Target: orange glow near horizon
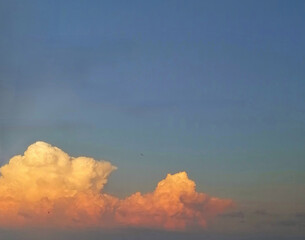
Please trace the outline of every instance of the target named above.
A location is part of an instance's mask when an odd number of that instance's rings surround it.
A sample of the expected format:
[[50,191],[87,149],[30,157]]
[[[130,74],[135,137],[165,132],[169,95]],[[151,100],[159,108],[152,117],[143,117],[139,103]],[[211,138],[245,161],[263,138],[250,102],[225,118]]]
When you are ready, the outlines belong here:
[[58,148],[43,142],[38,142],[29,146],[23,156],[19,155],[12,158],[9,163],[0,168],[0,227],[21,227],[25,226],[58,227],[62,228],[71,227],[101,227],[108,228],[129,226],[165,229],[170,230],[182,230],[194,227],[205,228],[214,217],[233,206],[232,200],[211,197],[204,193],[198,193],[195,189],[196,185],[194,181],[190,180],[185,172],[173,174],[168,174],[166,178],[159,182],[154,191],[146,194],[136,193],[124,199],[120,199],[102,192],[104,186],[111,172],[117,168],[107,161],[97,161],[91,158],[83,157],[73,158]]

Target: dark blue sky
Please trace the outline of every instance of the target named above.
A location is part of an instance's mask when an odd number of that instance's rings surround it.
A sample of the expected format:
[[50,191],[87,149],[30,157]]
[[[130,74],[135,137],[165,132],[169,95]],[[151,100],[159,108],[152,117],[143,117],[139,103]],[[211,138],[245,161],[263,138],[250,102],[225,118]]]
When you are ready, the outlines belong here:
[[5,164],[11,156],[22,153],[28,145],[38,140],[43,140],[61,148],[73,156],[83,155],[109,160],[119,168],[111,177],[107,190],[114,194],[123,196],[137,190],[148,191],[169,172],[186,170],[192,179],[196,180],[198,189],[222,197],[232,198],[246,206],[250,202],[269,204],[275,203],[292,212],[304,207],[305,147],[305,1],[8,1],[0,0],[0,161]]

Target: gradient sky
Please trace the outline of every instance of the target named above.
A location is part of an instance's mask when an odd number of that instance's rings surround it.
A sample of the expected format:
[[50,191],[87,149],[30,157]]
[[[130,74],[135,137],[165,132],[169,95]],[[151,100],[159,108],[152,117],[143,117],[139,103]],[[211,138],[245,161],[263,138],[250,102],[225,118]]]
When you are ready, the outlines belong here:
[[[0,161],[3,166],[13,155],[22,154],[29,145],[38,140],[44,141],[59,147],[73,156],[83,155],[110,161],[119,168],[110,178],[105,191],[123,197],[136,191],[147,192],[153,190],[155,184],[167,174],[185,170],[197,184],[197,189],[216,196],[233,199],[237,204],[235,211],[221,218],[219,225],[215,224],[212,231],[218,232],[217,227],[235,234],[256,233],[305,235],[305,171],[305,1],[62,1],[28,1],[0,0]],[[123,239],[117,232],[116,239]],[[260,230],[266,224],[271,226]]]

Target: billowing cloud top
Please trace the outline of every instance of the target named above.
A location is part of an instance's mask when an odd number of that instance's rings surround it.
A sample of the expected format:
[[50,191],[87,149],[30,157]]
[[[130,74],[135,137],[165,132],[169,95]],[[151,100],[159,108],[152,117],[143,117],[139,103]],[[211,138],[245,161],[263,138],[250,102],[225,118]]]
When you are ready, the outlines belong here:
[[23,156],[19,155],[10,159],[9,163],[0,168],[0,227],[40,226],[47,227],[115,227],[129,226],[170,229],[185,229],[191,227],[206,227],[208,221],[232,206],[232,201],[228,199],[222,199],[211,197],[203,193],[195,192],[195,184],[184,171],[173,175],[169,174],[164,180],[160,181],[155,190],[151,193],[146,194],[136,193],[124,199],[120,199],[101,192],[111,172],[117,168],[108,161],[99,161],[86,157],[71,157],[60,149],[43,142],[37,142],[28,147]]

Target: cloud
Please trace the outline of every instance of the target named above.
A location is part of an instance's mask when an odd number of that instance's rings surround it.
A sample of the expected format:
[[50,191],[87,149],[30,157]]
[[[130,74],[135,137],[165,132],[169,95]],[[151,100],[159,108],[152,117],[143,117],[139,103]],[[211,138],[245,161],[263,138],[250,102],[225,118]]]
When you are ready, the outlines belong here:
[[277,223],[279,226],[286,227],[294,227],[299,225],[299,223],[297,221],[293,220],[280,220],[282,221],[278,221]]
[[19,227],[26,226],[59,227],[63,228],[70,227],[102,227],[107,228],[131,226],[136,227],[167,229],[185,229],[193,227],[206,227],[208,222],[212,221],[215,216],[222,213],[233,205],[232,200],[211,197],[204,193],[198,193],[195,189],[196,183],[189,179],[185,172],[170,174],[163,180],[159,182],[156,188],[152,193],[142,194],[138,192],[124,199],[120,199],[102,192],[103,188],[107,182],[109,175],[117,168],[108,161],[99,161],[86,157],[71,157],[60,149],[43,142],[37,142],[28,147],[23,156],[17,155],[10,159],[9,163],[0,168],[0,227]]
[[305,212],[298,212],[300,213],[296,213],[295,216],[296,218],[300,220],[304,220],[305,222]]
[[245,214],[241,211],[237,211],[239,212],[231,212],[219,215],[222,217],[229,218],[245,218]]
[[136,193],[129,197],[121,201],[116,213],[116,217],[120,222],[136,226],[144,226],[163,227],[167,229],[183,229],[189,226],[198,225],[202,227],[206,227],[207,221],[228,208],[232,204],[231,200],[226,200],[210,197],[203,193],[197,193],[195,190],[195,183],[191,180],[190,180],[185,172],[181,172],[173,175],[168,174],[166,178],[159,182],[154,192],[143,195],[140,193]]
[[272,214],[268,213],[269,212],[264,209],[259,209],[253,212],[255,215],[262,216],[269,216]]

